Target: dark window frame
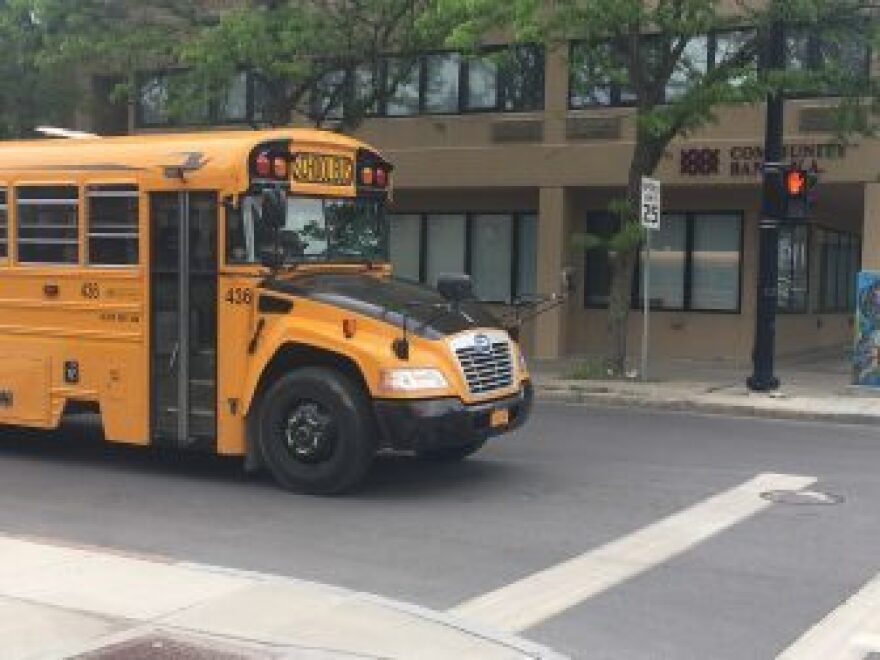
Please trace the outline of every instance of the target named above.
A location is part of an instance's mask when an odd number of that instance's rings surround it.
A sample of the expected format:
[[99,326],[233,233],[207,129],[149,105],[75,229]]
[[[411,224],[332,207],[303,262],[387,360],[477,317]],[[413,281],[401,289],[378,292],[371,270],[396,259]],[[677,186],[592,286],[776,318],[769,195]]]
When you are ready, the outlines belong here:
[[246,97],[245,102],[246,118],[232,119],[221,116],[221,102],[217,99],[210,100],[205,121],[193,120],[170,117],[166,120],[160,121],[146,121],[144,117],[144,109],[142,99],[142,91],[145,84],[153,78],[167,79],[186,74],[186,69],[176,68],[165,68],[138,72],[135,76],[135,127],[141,129],[182,128],[205,126],[250,126],[259,122],[256,118],[257,113],[255,99],[255,93],[258,75],[256,71],[242,70],[237,73],[246,75]]
[[[139,268],[140,264],[141,231],[140,226],[141,193],[137,184],[114,184],[90,183],[85,187],[84,194],[85,209],[83,215],[85,226],[84,266],[88,268],[98,269],[102,268],[115,270]],[[92,199],[135,199],[134,218],[134,225],[129,228],[134,230],[124,233],[99,235],[93,231]],[[114,264],[97,262],[93,261],[92,250],[92,240],[107,240],[123,242],[134,242],[135,262]]]
[[[682,307],[651,306],[652,311],[678,313],[736,315],[742,314],[745,224],[745,212],[741,210],[731,210],[727,209],[715,210],[707,209],[686,211],[673,209],[665,209],[663,215],[683,216],[685,220],[685,250]],[[724,215],[735,217],[739,223],[738,264],[738,294],[735,308],[727,309],[717,309],[695,308],[692,303],[693,293],[693,274],[694,242],[696,218],[702,215]],[[596,303],[591,300],[596,294],[590,287],[587,277],[591,252],[605,252],[600,248],[593,250],[585,250],[584,309],[607,309],[608,304]],[[635,310],[643,308],[643,302],[639,294],[641,278],[640,255],[636,260],[631,297],[631,307]],[[586,223],[588,233],[590,217],[612,217],[611,212],[594,210],[587,213]]]
[[[585,40],[573,40],[569,42],[568,105],[569,111],[590,110],[609,108],[634,108],[637,104],[637,100],[621,101],[622,84],[611,84],[610,100],[609,104],[591,103],[580,105],[574,102],[576,97],[574,61],[575,49],[589,42]],[[707,36],[707,71],[712,71],[718,64],[718,38],[722,35],[752,30],[749,26],[742,26],[709,31],[704,35],[693,36]],[[814,27],[809,31],[807,48],[808,56],[807,67],[812,68],[818,66],[822,50],[822,35],[820,30]],[[795,92],[787,93],[787,97],[792,99],[833,98],[840,95],[829,91],[825,93],[812,92],[799,94]],[[866,49],[863,77],[869,80],[874,49],[867,44]],[[759,71],[765,68],[759,53],[754,64]],[[645,33],[642,38],[646,40],[656,37],[654,33]]]
[[[532,49],[536,54],[537,62],[534,70],[540,73],[533,92],[539,100],[534,107],[507,109],[509,82],[504,79],[510,75],[510,67],[499,66],[496,70],[496,106],[481,108],[470,108],[468,101],[470,93],[469,72],[472,59],[464,52],[453,49],[430,49],[411,57],[418,72],[419,99],[417,111],[409,114],[388,114],[387,106],[392,95],[389,89],[389,66],[392,61],[399,60],[407,61],[407,55],[389,55],[382,58],[378,68],[379,79],[378,84],[379,93],[376,112],[365,113],[365,118],[398,119],[409,119],[422,116],[433,117],[446,117],[495,113],[508,114],[524,114],[542,112],[546,107],[546,71],[547,61],[545,48],[541,44],[524,43],[510,45],[490,46],[479,49],[476,54],[477,58],[505,52],[514,49]],[[458,67],[458,96],[456,108],[448,111],[427,111],[427,76],[428,58],[443,55],[458,55],[460,59]],[[354,94],[355,66],[341,69],[343,73],[342,91],[340,96],[342,107],[342,118],[344,118],[345,107]],[[309,103],[309,112],[313,119],[322,113],[317,109],[321,98],[314,94]],[[341,117],[327,117],[327,121],[341,121]]]
[[[26,267],[72,268],[82,267],[83,255],[81,232],[83,219],[82,215],[82,188],[77,184],[69,182],[40,182],[15,185],[15,264]],[[60,207],[73,207],[75,222],[73,227],[42,225],[27,226],[23,221],[23,207],[40,208],[41,206]],[[22,259],[23,247],[29,245],[49,245],[76,246],[76,256],[74,260],[51,261]],[[23,237],[21,232],[35,230],[40,228],[58,230],[74,230],[75,238],[48,239],[44,237]],[[67,191],[67,196],[62,195],[62,191]]]
[[[813,227],[806,223],[795,222],[782,224],[779,228],[780,234],[784,231],[793,231],[800,227],[806,227],[806,256],[805,273],[807,285],[807,289],[802,307],[797,306],[792,304],[792,296],[790,296],[787,304],[783,305],[781,299],[777,295],[777,313],[783,315],[798,315],[809,314],[811,311],[811,296],[813,272],[812,263],[814,240],[814,234]],[[791,271],[794,274],[794,255],[793,253],[790,265]]]
[[[805,27],[792,26],[790,29],[806,30],[807,43],[806,48],[807,56],[804,69],[810,71],[817,69],[821,63],[824,36],[819,27],[814,25]],[[816,91],[800,92],[796,91],[786,91],[786,98],[794,100],[838,98],[840,94],[833,91],[822,92]],[[870,43],[865,46],[863,69],[861,75],[866,81],[870,80],[874,50]],[[785,57],[787,67],[789,57],[788,44],[786,43]],[[763,62],[759,65],[764,68]],[[856,30],[856,26],[850,26]]]
[[519,238],[524,218],[530,216],[538,217],[538,212],[533,210],[503,211],[494,210],[478,211],[445,210],[428,212],[420,211],[395,211],[389,214],[411,216],[418,219],[420,223],[419,238],[419,283],[427,285],[428,228],[430,215],[451,215],[465,217],[464,254],[465,273],[469,275],[473,274],[473,235],[472,230],[477,216],[505,216],[510,218],[512,235],[510,259],[510,283],[511,299],[506,301],[484,300],[486,304],[510,305],[523,296],[533,295],[537,292],[519,292],[519,264],[523,247]]
[[[814,229],[822,231],[824,235],[820,247],[820,272],[818,306],[816,312],[822,314],[832,314],[849,313],[855,310],[855,275],[860,272],[862,255],[861,250],[863,237],[857,233],[833,228],[821,225],[817,225]],[[846,273],[852,276],[846,284],[847,294],[843,300],[839,300],[840,284],[840,269],[839,262],[835,259],[834,278],[834,301],[829,301],[827,285],[829,275],[827,267],[826,251],[828,235],[834,235],[836,239],[837,259],[840,257],[843,236],[847,236],[849,241],[849,249],[846,256]]]

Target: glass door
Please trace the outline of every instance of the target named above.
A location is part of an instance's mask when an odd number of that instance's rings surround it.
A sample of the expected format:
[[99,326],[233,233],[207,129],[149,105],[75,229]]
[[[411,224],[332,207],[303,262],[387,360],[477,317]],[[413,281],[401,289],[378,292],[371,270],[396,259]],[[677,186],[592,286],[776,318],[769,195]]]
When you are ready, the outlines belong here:
[[152,439],[154,443],[184,448],[213,447],[216,441],[217,289],[217,194],[210,192],[151,193],[151,309]]

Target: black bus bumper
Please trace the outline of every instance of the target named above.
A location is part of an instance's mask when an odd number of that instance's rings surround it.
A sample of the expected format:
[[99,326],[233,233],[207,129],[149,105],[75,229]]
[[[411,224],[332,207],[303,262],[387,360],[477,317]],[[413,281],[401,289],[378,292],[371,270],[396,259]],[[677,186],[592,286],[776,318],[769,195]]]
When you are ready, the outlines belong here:
[[[532,384],[527,381],[516,396],[468,406],[457,398],[447,398],[409,401],[381,400],[375,402],[374,407],[382,439],[381,448],[421,451],[460,447],[481,439],[513,431],[524,425],[530,416],[534,397]],[[499,410],[507,410],[509,423],[502,426],[492,426],[492,413]]]

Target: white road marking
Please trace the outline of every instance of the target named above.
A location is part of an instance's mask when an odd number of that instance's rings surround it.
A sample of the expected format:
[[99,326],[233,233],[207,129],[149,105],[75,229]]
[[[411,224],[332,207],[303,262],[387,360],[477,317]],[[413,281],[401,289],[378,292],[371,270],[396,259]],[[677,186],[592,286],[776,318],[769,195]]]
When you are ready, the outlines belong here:
[[801,660],[862,659],[872,651],[880,651],[880,575],[877,575],[859,591],[842,604],[806,633],[791,646],[778,656],[778,660]]
[[714,496],[682,511],[591,551],[501,588],[458,605],[450,612],[458,616],[503,630],[521,632],[629,579],[679,555],[695,545],[774,505],[761,497],[761,493],[772,490],[803,489],[817,482],[815,477],[778,474],[760,474],[745,483]]

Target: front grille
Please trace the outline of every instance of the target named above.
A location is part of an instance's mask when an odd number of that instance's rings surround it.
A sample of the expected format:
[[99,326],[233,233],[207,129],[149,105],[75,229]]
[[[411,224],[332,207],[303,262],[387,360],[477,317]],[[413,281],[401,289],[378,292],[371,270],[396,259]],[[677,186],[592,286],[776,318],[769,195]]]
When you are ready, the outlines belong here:
[[489,350],[481,350],[473,346],[462,347],[456,348],[456,354],[465,377],[471,394],[478,395],[484,394],[497,390],[508,388],[513,384],[513,367],[510,343],[506,341],[491,342]]

